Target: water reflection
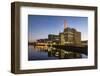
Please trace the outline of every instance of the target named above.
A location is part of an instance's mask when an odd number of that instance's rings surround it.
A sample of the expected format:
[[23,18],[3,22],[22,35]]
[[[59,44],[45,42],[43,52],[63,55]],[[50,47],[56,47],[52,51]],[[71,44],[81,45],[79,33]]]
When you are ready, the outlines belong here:
[[37,46],[29,45],[28,50],[28,60],[46,60],[59,59],[69,59],[82,58],[87,58],[87,56],[83,54],[71,52],[65,50],[59,49],[49,46]]
[[28,52],[29,50],[28,55],[28,60],[47,60],[54,59],[58,59],[58,58],[54,56],[50,56],[49,58],[48,53],[48,47],[46,46],[34,46],[30,45],[28,48]]

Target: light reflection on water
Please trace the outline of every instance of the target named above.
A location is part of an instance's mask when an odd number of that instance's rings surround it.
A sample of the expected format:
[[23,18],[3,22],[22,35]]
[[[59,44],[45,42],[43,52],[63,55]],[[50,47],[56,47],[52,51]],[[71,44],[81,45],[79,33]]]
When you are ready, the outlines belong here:
[[[51,47],[45,46],[37,46],[29,45],[28,48],[28,60],[49,60],[58,59],[60,58],[53,55],[49,56],[48,49]],[[80,54],[81,58],[87,58],[87,56],[83,54]],[[64,59],[66,59],[71,59],[71,56],[73,54],[67,54],[70,55],[69,58],[68,58],[68,57],[66,58]],[[57,52],[56,51],[56,53],[57,53]],[[72,56],[72,58],[73,58],[73,57]]]
[[49,57],[48,56],[48,49],[47,51],[48,47],[46,46],[37,46],[35,47],[30,45],[28,48],[28,52],[29,50],[28,55],[28,60],[47,60],[54,59],[58,59],[58,58],[53,56]]

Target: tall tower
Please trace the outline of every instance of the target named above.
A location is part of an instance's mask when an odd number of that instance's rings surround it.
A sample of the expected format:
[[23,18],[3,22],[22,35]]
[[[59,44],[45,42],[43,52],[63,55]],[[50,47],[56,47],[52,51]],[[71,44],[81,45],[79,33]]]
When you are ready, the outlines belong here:
[[68,26],[67,22],[68,21],[64,20],[64,28],[65,30]]

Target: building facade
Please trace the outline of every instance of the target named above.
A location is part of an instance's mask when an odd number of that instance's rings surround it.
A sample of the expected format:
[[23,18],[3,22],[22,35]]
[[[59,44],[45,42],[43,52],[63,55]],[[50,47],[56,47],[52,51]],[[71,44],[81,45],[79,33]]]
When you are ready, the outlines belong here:
[[58,41],[59,39],[59,35],[49,34],[48,37],[49,40],[52,41]]
[[73,28],[68,27],[68,25],[66,21],[64,21],[64,31],[60,33],[59,34],[59,39],[60,37],[59,41],[60,39],[60,44],[63,45],[81,45],[81,32],[80,32]]
[[49,34],[47,39],[40,39],[36,41],[38,42],[51,44],[55,44],[59,45],[57,44],[62,45],[81,45],[81,32],[80,32],[73,28],[68,27],[68,25],[65,19],[64,22],[64,28],[63,32],[61,32],[57,35],[53,34]]

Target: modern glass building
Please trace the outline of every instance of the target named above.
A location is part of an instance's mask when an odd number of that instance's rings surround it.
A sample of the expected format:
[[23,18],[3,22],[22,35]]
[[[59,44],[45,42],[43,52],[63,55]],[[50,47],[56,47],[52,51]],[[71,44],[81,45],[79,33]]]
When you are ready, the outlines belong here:
[[81,43],[81,32],[80,32],[73,28],[66,27],[65,29],[64,27],[64,31],[60,33],[59,32],[60,40],[60,44],[63,45],[80,45]]

